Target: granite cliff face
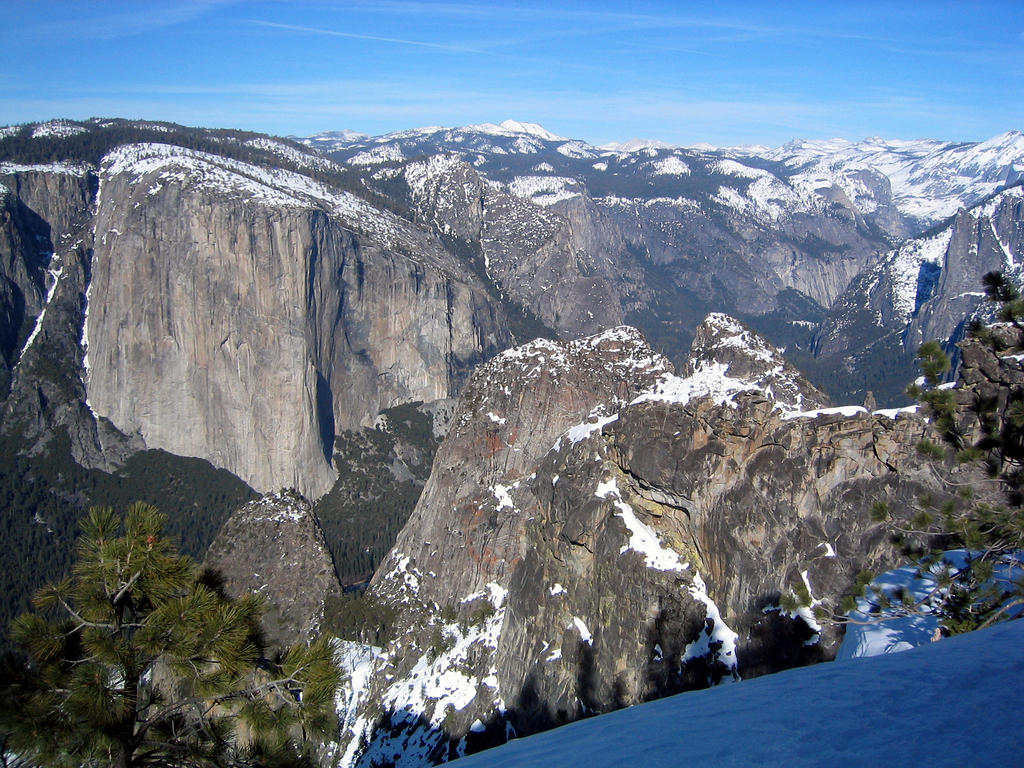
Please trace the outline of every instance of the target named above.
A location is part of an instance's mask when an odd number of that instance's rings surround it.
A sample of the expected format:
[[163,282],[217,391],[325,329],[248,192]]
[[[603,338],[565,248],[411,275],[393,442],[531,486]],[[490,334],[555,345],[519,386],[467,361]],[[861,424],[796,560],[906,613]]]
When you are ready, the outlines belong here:
[[699,329],[687,377],[679,377],[630,329],[619,329],[566,346],[539,342],[499,355],[474,377],[461,396],[452,431],[439,449],[432,475],[418,505],[369,591],[399,612],[392,644],[352,660],[353,688],[345,701],[344,764],[367,765],[396,758],[409,765],[440,760],[524,733],[665,694],[829,658],[838,646],[834,627],[820,627],[810,614],[783,615],[779,597],[803,582],[815,599],[840,597],[860,570],[891,563],[893,549],[868,514],[876,499],[907,510],[922,490],[942,492],[915,450],[928,425],[912,412],[868,412],[858,407],[834,408],[762,339],[731,318],[713,314]]
[[[444,400],[456,395],[475,366],[511,344],[506,311],[480,279],[430,231],[346,191],[344,173],[327,160],[265,138],[250,139],[162,126],[176,140],[225,148],[220,154],[156,142],[115,144],[97,163],[4,164],[0,285],[0,387],[5,399],[4,427],[32,443],[45,443],[58,425],[68,427],[75,459],[89,466],[112,467],[140,448],[159,448],[180,455],[204,458],[266,491],[288,485],[316,498],[332,487],[335,433],[372,424],[379,410],[404,402]],[[75,128],[102,146],[111,131],[163,135],[142,125],[93,123]]]
[[453,395],[474,365],[507,344],[508,334],[500,317],[472,277],[428,235],[346,193],[335,193],[301,176],[267,172],[208,155],[155,145],[126,147],[105,159],[96,216],[97,238],[85,328],[90,406],[126,433],[138,433],[147,445],[205,458],[231,470],[258,489],[293,486],[314,497],[325,493],[332,483],[331,457],[335,430],[370,423],[380,408],[411,400],[435,400]]
[[24,165],[0,163],[0,182],[3,186],[3,229],[0,286],[0,392],[3,396],[2,433],[17,436],[27,451],[36,452],[49,442],[57,429],[67,433],[73,458],[83,466],[110,469],[144,446],[139,442],[125,439],[107,420],[96,419],[85,404],[86,392],[82,372],[83,351],[80,344],[84,297],[91,270],[93,210],[97,178],[88,166],[67,164]]

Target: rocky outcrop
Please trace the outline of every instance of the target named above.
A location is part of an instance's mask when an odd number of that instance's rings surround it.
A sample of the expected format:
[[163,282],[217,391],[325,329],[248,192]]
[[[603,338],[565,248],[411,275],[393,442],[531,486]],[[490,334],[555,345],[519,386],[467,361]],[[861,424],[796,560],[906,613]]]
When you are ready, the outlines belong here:
[[281,491],[245,504],[227,519],[208,551],[204,564],[222,579],[225,591],[234,599],[254,592],[266,600],[266,610],[263,621],[268,641],[285,647],[311,639],[319,629],[324,616],[324,601],[341,593],[331,557],[310,503],[293,491]]
[[[500,355],[478,372],[461,396],[452,431],[440,447],[426,491],[369,590],[398,611],[399,634],[384,651],[366,656],[355,677],[367,683],[350,698],[342,741],[345,764],[369,765],[400,753],[409,764],[433,762],[569,720],[670,693],[829,658],[839,643],[834,626],[819,626],[810,610],[788,616],[779,606],[780,597],[803,583],[815,600],[841,597],[861,569],[890,564],[895,554],[883,531],[869,517],[873,501],[909,511],[918,493],[944,491],[915,448],[929,426],[912,412],[868,412],[858,407],[833,408],[761,339],[733,319],[715,314],[699,329],[688,376],[678,377],[629,329],[576,342],[574,348],[540,342]],[[724,361],[697,357],[718,352]]]
[[653,385],[671,366],[647,346],[635,329],[623,327],[570,343],[542,340],[500,354],[476,373],[459,399],[450,430],[438,450],[430,477],[415,510],[374,581],[383,592],[392,587],[384,576],[405,558],[439,574],[452,571],[471,574],[469,582],[440,577],[421,584],[420,599],[444,605],[485,588],[490,581],[503,583],[520,556],[525,519],[500,512],[510,487],[530,474],[539,459],[549,451],[567,425],[601,417]]

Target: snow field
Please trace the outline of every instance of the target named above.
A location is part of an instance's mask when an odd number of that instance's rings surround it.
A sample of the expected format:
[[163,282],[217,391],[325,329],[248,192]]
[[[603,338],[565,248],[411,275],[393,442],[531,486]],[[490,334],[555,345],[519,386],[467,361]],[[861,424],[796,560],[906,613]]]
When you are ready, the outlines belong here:
[[1016,621],[934,643],[898,655],[843,661],[796,669],[731,685],[686,693],[571,724],[456,761],[458,768],[547,768],[553,766],[676,768],[681,765],[708,765],[716,768],[854,766],[914,766],[1019,765],[1021,744],[1020,729],[1024,708],[1019,693],[1024,685],[1024,621]]

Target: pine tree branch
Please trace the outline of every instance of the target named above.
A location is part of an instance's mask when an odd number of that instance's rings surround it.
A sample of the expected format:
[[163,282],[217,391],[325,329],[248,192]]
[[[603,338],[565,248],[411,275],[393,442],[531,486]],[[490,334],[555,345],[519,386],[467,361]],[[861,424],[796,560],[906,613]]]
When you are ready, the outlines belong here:
[[1024,598],[1019,598],[1017,599],[1005,604],[997,611],[982,623],[979,629],[983,629],[993,624],[1004,614],[1013,608],[1024,605]]
[[62,606],[72,618],[79,622],[79,626],[74,628],[68,635],[73,634],[85,627],[101,629],[107,629],[113,631],[117,631],[120,627],[114,624],[91,622],[85,619],[66,602],[63,597],[58,595],[57,598]]
[[132,576],[129,579],[121,588],[112,599],[112,603],[117,604],[128,590],[132,587],[137,580],[142,575],[142,570],[140,569]]

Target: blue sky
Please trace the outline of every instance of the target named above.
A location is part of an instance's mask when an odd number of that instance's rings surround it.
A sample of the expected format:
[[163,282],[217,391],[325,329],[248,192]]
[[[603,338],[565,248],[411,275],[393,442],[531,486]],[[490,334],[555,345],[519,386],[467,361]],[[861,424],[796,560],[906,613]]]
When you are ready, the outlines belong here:
[[62,117],[119,116],[298,135],[348,128],[373,134],[428,125],[453,126],[513,119],[540,123],[555,133],[598,143],[641,137],[683,144],[778,144],[799,137],[983,139],[1010,129],[1024,129],[1024,2],[736,2],[720,4],[675,2],[367,2],[206,0],[107,2],[40,0],[0,0],[7,31],[0,55],[0,125]]

